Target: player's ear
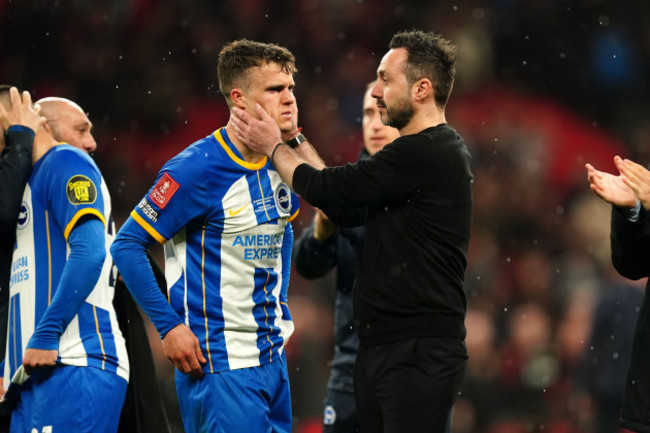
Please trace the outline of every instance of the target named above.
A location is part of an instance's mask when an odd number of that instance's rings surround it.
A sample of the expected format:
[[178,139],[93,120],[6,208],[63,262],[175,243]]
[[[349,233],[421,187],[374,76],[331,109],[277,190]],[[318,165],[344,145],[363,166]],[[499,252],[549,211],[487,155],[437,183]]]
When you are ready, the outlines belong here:
[[45,131],[51,135],[53,135],[53,130],[51,126],[48,121],[44,121],[46,122],[43,122],[42,126],[45,130]]
[[246,98],[243,92],[240,88],[233,88],[231,91],[230,96],[234,106],[235,106],[244,110],[245,110],[247,104],[246,102]]

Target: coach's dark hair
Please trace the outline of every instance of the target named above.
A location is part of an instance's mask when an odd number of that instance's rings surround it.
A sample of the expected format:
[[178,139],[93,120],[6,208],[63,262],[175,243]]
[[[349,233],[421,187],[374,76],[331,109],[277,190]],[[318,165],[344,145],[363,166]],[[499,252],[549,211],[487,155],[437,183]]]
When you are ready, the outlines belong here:
[[407,79],[410,85],[422,78],[428,78],[433,83],[436,103],[443,108],[447,104],[453,86],[456,70],[457,47],[452,43],[441,36],[432,32],[425,32],[418,30],[400,32],[394,35],[389,45],[389,49],[404,48],[408,51],[408,57],[405,69]]
[[297,72],[294,55],[286,48],[275,44],[252,41],[246,39],[242,39],[230,43],[224,46],[219,54],[217,70],[220,90],[230,107],[232,102],[230,98],[230,94],[231,90],[241,84],[241,80],[246,78],[246,73],[250,68],[262,66],[267,63],[277,63],[281,67],[283,71],[292,74]]

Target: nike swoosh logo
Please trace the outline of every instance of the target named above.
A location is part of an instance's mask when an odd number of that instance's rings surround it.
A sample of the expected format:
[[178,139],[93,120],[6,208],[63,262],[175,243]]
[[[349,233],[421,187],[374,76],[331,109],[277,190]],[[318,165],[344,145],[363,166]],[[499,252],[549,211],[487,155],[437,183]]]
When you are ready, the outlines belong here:
[[230,209],[229,210],[229,215],[231,216],[235,216],[239,214],[243,209],[247,207],[248,204],[247,204],[235,211],[234,212],[232,208]]

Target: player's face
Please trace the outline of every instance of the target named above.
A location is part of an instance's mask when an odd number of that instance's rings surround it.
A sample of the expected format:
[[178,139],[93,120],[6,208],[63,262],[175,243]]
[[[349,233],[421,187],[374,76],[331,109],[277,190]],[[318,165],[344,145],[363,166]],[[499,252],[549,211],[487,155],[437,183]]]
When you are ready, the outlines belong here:
[[362,125],[363,133],[364,145],[366,149],[371,155],[382,149],[384,146],[399,137],[399,130],[385,125],[382,122],[377,105],[377,101],[371,96],[371,88],[366,91],[364,96]]
[[410,121],[414,112],[411,102],[410,93],[410,87],[404,71],[406,64],[408,53],[403,47],[390,50],[383,58],[378,69],[378,78],[377,83],[373,88],[371,93],[373,98],[377,99],[377,103],[382,121],[385,125],[391,126],[400,130],[404,128]]
[[64,142],[81,149],[88,153],[94,152],[97,147],[95,140],[91,132],[92,124],[84,112],[77,108],[71,106],[67,106],[61,110],[60,114],[55,121],[49,123],[53,131],[54,138],[58,141]]
[[282,132],[290,132],[295,129],[297,112],[296,101],[293,91],[294,91],[295,83],[292,74],[283,71],[280,65],[276,63],[267,63],[262,66],[253,68],[249,71],[249,76],[250,80],[244,101],[247,111],[257,118],[258,116],[254,108],[255,103],[259,103],[276,122]]

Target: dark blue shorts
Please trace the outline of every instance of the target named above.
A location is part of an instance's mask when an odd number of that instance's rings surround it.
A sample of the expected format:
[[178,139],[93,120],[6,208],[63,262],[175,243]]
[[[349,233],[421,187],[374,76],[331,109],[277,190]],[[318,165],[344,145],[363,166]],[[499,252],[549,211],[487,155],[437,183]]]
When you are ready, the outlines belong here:
[[115,433],[118,427],[121,410],[123,405],[128,382],[115,374],[91,367],[60,366],[37,369],[28,382],[31,386],[20,392],[20,400],[12,412],[10,432],[15,433],[33,432],[44,433],[68,432],[91,433]]
[[219,433],[238,432],[256,432],[291,433],[291,405],[289,380],[284,356],[277,361],[257,367],[244,368],[204,375],[201,379],[194,379],[186,374],[176,371],[176,386],[181,414],[186,433],[203,432]]

